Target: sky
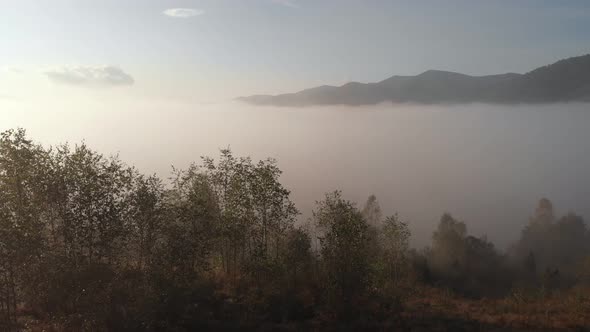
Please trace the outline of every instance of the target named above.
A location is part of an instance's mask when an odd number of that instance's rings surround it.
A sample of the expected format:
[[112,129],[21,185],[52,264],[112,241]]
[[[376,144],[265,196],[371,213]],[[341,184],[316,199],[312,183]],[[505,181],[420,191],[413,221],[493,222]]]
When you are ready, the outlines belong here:
[[495,220],[524,222],[536,199],[547,195],[562,207],[587,214],[586,171],[590,162],[586,157],[586,104],[572,107],[548,106],[541,111],[467,106],[461,109],[413,108],[391,110],[386,108],[309,110],[261,109],[227,102],[239,96],[292,92],[325,84],[340,85],[350,81],[376,82],[394,75],[416,75],[432,68],[476,75],[516,72],[522,73],[564,58],[590,53],[590,1],[542,0],[414,0],[408,1],[380,0],[187,0],[171,1],[137,0],[0,0],[0,131],[18,127],[26,128],[31,139],[46,145],[85,140],[93,148],[105,154],[119,154],[121,159],[148,174],[155,173],[167,179],[171,165],[183,168],[204,155],[215,156],[220,148],[230,147],[239,155],[278,158],[286,184],[302,211],[309,213],[313,204],[325,192],[341,188],[358,202],[372,193],[378,194],[387,212],[397,209],[420,226],[426,239],[444,208],[467,220],[480,222],[475,231],[490,234],[494,241],[523,226],[496,228]]
[[218,102],[245,95],[290,92],[325,84],[339,85],[349,81],[369,82],[382,80],[392,75],[414,75],[429,69],[449,70],[476,75],[510,72],[524,72],[563,58],[590,53],[590,1],[500,0],[494,1],[455,0],[445,1],[257,0],[162,1],[150,0],[0,0],[0,108],[14,108],[16,104],[47,108],[80,107],[97,102],[122,109],[130,103],[161,103],[197,105]]

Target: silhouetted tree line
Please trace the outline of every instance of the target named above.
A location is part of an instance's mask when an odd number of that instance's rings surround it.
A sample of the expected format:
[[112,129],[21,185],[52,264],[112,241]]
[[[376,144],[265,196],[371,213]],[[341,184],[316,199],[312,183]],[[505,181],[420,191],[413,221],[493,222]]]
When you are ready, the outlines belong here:
[[169,183],[154,176],[145,176],[114,157],[105,157],[83,144],[45,148],[28,139],[23,129],[4,131],[0,138],[0,329],[18,331],[25,316],[47,323],[46,331],[190,331],[200,329],[227,329],[312,320],[378,322],[396,315],[413,289],[422,285],[439,286],[470,297],[504,296],[522,285],[549,290],[590,281],[590,233],[582,218],[571,213],[556,220],[550,201],[543,199],[518,243],[506,253],[499,253],[487,239],[469,236],[465,224],[444,213],[429,247],[419,252],[409,248],[409,225],[397,215],[383,216],[376,197],[371,195],[362,209],[344,199],[339,191],[328,194],[318,203],[308,224],[294,226],[299,213],[280,181],[281,172],[272,158],[258,162],[234,156],[230,150],[222,150],[218,159],[205,158],[185,170],[174,169]]

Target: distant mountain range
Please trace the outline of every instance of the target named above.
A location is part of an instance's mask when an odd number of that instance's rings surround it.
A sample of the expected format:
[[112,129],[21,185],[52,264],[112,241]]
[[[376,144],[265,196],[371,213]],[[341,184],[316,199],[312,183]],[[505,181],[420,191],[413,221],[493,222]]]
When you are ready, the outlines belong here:
[[352,82],[339,86],[322,86],[304,90],[299,92],[276,95],[254,95],[237,99],[251,104],[281,106],[342,105],[370,105],[384,102],[433,104],[442,103],[470,103],[474,102],[511,104],[516,103],[545,103],[579,101],[590,101],[590,54],[559,61],[553,64],[541,67],[524,74],[511,73],[485,76],[472,76],[446,71],[430,70],[416,76],[394,76],[376,83],[364,83]]

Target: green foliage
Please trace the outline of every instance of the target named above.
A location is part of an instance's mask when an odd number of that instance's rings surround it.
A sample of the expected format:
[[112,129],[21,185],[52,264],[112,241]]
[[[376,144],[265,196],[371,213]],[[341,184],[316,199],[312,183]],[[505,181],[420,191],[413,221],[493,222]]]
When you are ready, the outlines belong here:
[[163,240],[163,233],[167,209],[164,199],[165,194],[162,182],[159,178],[152,176],[147,177],[139,174],[132,179],[131,190],[127,198],[126,203],[128,207],[126,218],[126,227],[127,241],[126,250],[132,252],[131,256],[136,258],[135,266],[140,270],[150,267],[154,264],[154,260],[155,251]]
[[[221,150],[221,157],[217,164],[212,158],[204,158],[202,167],[204,176],[209,180],[210,187],[217,200],[219,208],[218,228],[221,236],[219,244],[222,262],[227,273],[236,275],[250,260],[269,259],[273,255],[276,259],[280,254],[281,243],[287,232],[292,226],[299,212],[289,198],[290,192],[281,185],[279,179],[281,172],[277,165],[275,160],[269,159],[254,164],[250,158],[237,158],[232,155],[231,150]],[[200,168],[193,166],[193,172]]]
[[330,291],[334,303],[348,304],[353,300],[364,294],[370,282],[371,274],[370,266],[368,225],[358,209],[350,202],[343,199],[339,191],[327,194],[323,201],[319,201],[313,215],[314,220],[323,234],[320,239],[322,260],[326,270],[327,287]]
[[[83,144],[72,147],[65,145],[45,149],[28,140],[23,129],[2,132],[0,143],[0,305],[4,317],[15,323],[18,303],[25,303],[31,310],[48,315],[68,329],[83,330],[91,326],[96,329],[144,329],[161,326],[153,320],[160,314],[174,318],[165,312],[175,306],[184,306],[202,296],[190,295],[211,275],[225,274],[230,288],[242,282],[257,281],[258,289],[275,284],[279,290],[286,283],[292,291],[312,266],[311,239],[306,233],[292,227],[298,212],[289,197],[291,193],[278,182],[281,172],[273,159],[253,163],[249,158],[235,158],[229,150],[222,150],[219,162],[204,157],[202,165],[193,165],[186,171],[175,170],[169,187],[156,176],[143,176],[114,157],[105,157]],[[117,317],[124,319],[130,324],[116,325]],[[204,297],[211,299],[212,293]]]
[[411,234],[407,223],[400,219],[398,215],[397,214],[386,217],[381,231],[380,244],[383,250],[382,256],[386,266],[385,270],[390,280],[399,281],[408,273],[408,261],[409,241]]
[[54,150],[50,156],[53,160],[50,166],[54,176],[49,185],[55,189],[50,198],[48,205],[49,214],[53,217],[51,222],[54,234],[54,247],[59,247],[71,264],[75,267],[87,264],[110,262],[120,259],[121,250],[126,239],[125,216],[128,208],[127,197],[131,189],[133,171],[114,157],[107,158],[83,145],[76,145],[72,151],[68,145],[61,146]]
[[0,305],[0,314],[10,326],[15,323],[17,306],[20,301],[19,286],[19,281],[30,279],[34,276],[43,256],[46,243],[43,237],[44,230],[42,221],[41,198],[42,184],[39,180],[41,176],[39,161],[43,158],[44,151],[39,147],[26,138],[24,129],[4,131],[0,136]]

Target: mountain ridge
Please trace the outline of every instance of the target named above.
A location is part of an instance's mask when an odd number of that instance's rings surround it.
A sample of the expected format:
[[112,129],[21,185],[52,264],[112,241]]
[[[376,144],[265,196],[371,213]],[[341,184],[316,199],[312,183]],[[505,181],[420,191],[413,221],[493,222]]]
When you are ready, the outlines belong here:
[[367,83],[349,82],[339,86],[324,85],[302,90],[298,92],[275,95],[256,95],[236,98],[248,104],[297,107],[323,105],[345,105],[356,106],[377,104],[385,102],[400,103],[438,104],[449,103],[454,104],[479,102],[508,104],[521,103],[549,103],[553,102],[590,101],[590,54],[580,56],[560,60],[552,64],[536,68],[524,74],[510,73],[476,76],[453,72],[431,69],[414,76],[405,76],[395,75],[378,82]]

